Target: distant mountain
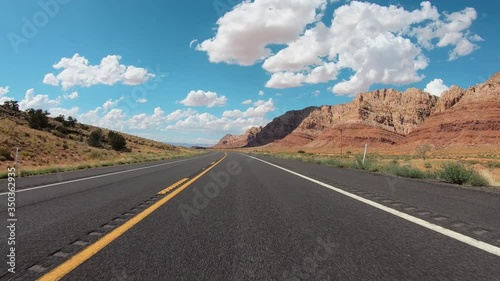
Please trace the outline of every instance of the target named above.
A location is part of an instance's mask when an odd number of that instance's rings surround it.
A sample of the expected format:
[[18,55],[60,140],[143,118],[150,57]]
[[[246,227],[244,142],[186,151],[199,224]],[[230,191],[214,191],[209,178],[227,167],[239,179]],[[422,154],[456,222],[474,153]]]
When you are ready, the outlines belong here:
[[275,147],[331,148],[339,146],[341,131],[343,136],[343,143],[349,146],[361,146],[367,143],[374,147],[413,146],[425,143],[441,148],[452,147],[469,147],[489,145],[498,145],[500,141],[500,72],[485,82],[465,90],[454,85],[439,98],[419,89],[411,88],[403,92],[390,89],[378,90],[360,94],[350,103],[331,106],[309,107],[302,110],[290,111],[272,121],[250,138],[248,132],[241,136],[226,136],[215,146],[219,148],[240,147],[252,147],[268,145]]
[[253,127],[249,129],[242,135],[236,136],[234,136],[230,134],[225,135],[214,147],[215,148],[234,148],[246,146],[250,142],[254,139],[257,134],[261,132],[262,128],[263,127]]

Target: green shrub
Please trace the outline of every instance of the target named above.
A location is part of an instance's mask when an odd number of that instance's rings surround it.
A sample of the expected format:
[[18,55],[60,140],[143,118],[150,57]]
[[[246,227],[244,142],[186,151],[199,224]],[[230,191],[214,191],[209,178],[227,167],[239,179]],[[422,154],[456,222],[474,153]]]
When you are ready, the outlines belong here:
[[300,154],[304,154],[306,152],[303,150],[299,150],[298,153]]
[[350,167],[356,169],[366,170],[368,171],[375,172],[379,171],[379,167],[378,167],[376,159],[369,157],[366,158],[364,164],[363,161],[363,156],[359,155],[358,154],[355,158],[354,162],[352,163]]
[[108,141],[112,147],[115,151],[127,151],[126,142],[126,140],[121,134],[113,132],[114,131],[109,131],[108,136]]
[[428,162],[427,162],[425,163],[424,164],[425,168],[429,169],[432,168],[432,164]]
[[440,173],[440,177],[446,182],[455,184],[459,184],[461,185],[467,182],[471,176],[471,171],[465,168],[466,167],[461,164],[457,163],[449,163],[444,165]]
[[421,179],[426,177],[426,174],[420,170],[420,169],[409,166],[401,166],[397,164],[389,164],[391,165],[385,167],[383,170],[388,173],[391,174],[402,177],[409,178],[417,178]]
[[473,186],[488,186],[489,184],[488,180],[476,171],[474,170],[470,170],[470,176],[467,182],[469,184]]
[[95,147],[102,147],[102,142],[103,134],[101,129],[97,129],[91,132],[87,141],[90,146]]
[[48,117],[49,113],[48,111],[44,111],[40,109],[35,110],[31,108],[26,111],[28,115],[28,121],[29,125],[31,128],[40,130],[49,127],[49,121]]
[[14,160],[11,155],[10,151],[4,147],[0,147],[0,156],[3,160],[0,161],[10,160]]

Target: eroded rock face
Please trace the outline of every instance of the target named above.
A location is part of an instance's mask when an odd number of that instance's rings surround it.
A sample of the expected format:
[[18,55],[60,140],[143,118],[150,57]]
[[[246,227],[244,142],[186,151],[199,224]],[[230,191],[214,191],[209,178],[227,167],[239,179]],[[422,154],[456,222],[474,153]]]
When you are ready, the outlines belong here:
[[247,133],[241,136],[226,136],[220,141],[243,146],[259,146],[269,144],[286,147],[306,147],[317,148],[338,146],[340,129],[345,130],[346,141],[355,144],[369,143],[373,146],[411,146],[426,143],[439,147],[468,147],[479,145],[500,143],[500,72],[487,81],[466,90],[454,85],[439,98],[412,87],[403,93],[393,89],[378,90],[360,94],[350,103],[331,106],[310,107],[303,110],[291,111],[275,119],[255,134],[253,138],[248,139]]
[[215,148],[237,148],[245,146],[249,143],[248,142],[252,141],[255,137],[262,129],[262,127],[252,127],[246,131],[243,135],[236,136],[229,134],[225,135],[214,147]]
[[498,73],[484,83],[474,86],[466,90],[456,87],[452,87],[449,91],[445,92],[439,100],[435,110],[431,116],[420,126],[414,131],[408,134],[401,145],[412,146],[421,143],[427,143],[439,148],[465,148],[483,146],[498,146],[500,143],[500,73]]

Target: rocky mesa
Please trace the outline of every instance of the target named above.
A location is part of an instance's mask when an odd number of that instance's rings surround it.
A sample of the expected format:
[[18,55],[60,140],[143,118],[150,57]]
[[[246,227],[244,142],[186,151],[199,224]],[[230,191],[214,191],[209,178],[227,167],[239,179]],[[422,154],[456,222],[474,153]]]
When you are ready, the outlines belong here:
[[352,102],[333,106],[309,107],[302,110],[290,111],[276,118],[265,126],[258,129],[252,128],[241,136],[226,135],[215,147],[219,148],[252,147],[267,145],[279,147],[331,148],[339,146],[341,139],[350,146],[359,146],[367,143],[373,147],[398,147],[413,146],[425,143],[440,148],[464,148],[489,145],[497,146],[500,142],[500,73],[497,73],[486,82],[466,89],[453,86],[439,98],[416,88],[411,88],[403,92],[392,89],[377,90],[357,95]]

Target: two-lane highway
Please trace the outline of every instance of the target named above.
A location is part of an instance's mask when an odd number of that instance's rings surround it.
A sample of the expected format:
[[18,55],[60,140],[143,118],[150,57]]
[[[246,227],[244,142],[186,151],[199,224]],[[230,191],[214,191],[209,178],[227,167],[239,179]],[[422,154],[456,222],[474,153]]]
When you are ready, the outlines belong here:
[[445,185],[427,183],[268,157],[257,157],[234,153],[211,153],[204,157],[139,171],[74,182],[66,185],[37,189],[18,194],[21,204],[19,222],[19,275],[5,275],[4,278],[55,280],[60,277],[66,280],[500,280],[500,195],[463,189]]
[[[221,157],[224,153],[212,153],[205,155],[184,159],[171,160],[158,163],[149,163],[76,172],[64,174],[66,181],[54,182],[54,175],[31,178],[40,185],[33,186],[30,182],[30,178],[22,178],[17,181],[22,184],[18,189],[16,202],[17,206],[16,253],[16,272],[22,272],[42,262],[60,250],[99,228],[120,215],[131,210],[146,201],[180,177],[188,177]],[[0,197],[1,215],[4,222],[7,218],[7,197],[3,192]],[[0,244],[3,253],[7,253],[7,228],[1,227],[1,235],[5,242]],[[7,272],[7,263],[2,261],[1,266],[3,277],[11,277]],[[62,256],[48,264],[56,263],[66,257]],[[79,249],[68,249],[68,253]],[[2,187],[7,186],[6,182],[2,182]]]

